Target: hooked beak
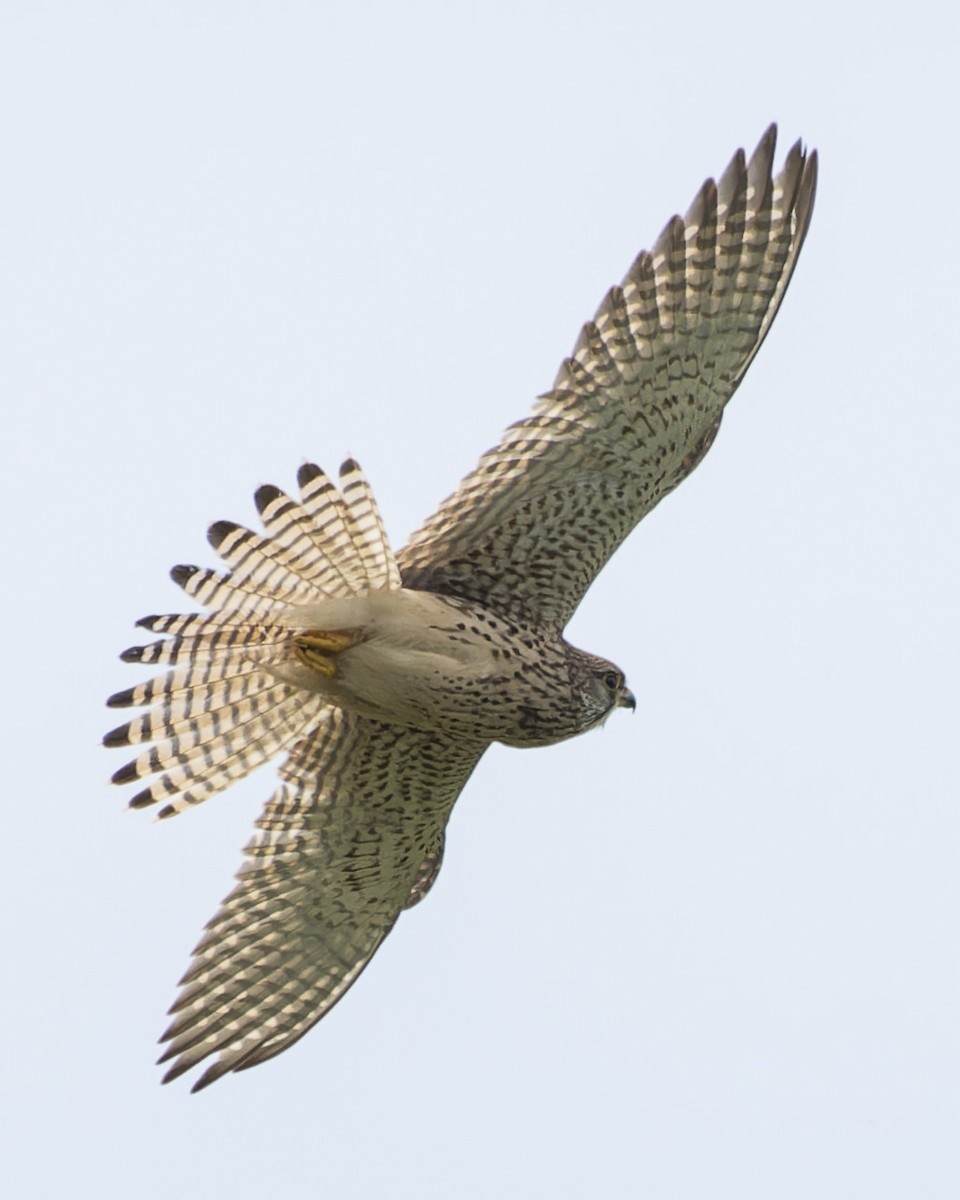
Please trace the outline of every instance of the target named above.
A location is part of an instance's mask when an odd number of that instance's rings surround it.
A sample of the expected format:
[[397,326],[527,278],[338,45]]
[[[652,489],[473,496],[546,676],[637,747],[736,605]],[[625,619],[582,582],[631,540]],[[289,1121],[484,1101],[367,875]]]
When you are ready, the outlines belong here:
[[625,686],[621,689],[616,703],[617,707],[625,707],[635,712],[636,708],[636,700],[632,692]]

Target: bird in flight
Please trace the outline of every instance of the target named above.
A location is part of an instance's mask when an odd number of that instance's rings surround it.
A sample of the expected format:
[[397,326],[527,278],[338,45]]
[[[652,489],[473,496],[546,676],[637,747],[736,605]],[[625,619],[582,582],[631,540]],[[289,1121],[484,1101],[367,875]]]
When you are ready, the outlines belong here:
[[220,520],[208,537],[227,569],[175,566],[171,576],[204,612],[146,616],[138,624],[160,638],[124,651],[123,659],[161,672],[107,700],[110,707],[146,710],[104,736],[106,746],[132,748],[136,756],[112,776],[115,784],[141,783],[131,807],[159,805],[162,819],[198,804],[283,752],[278,785],[257,822],[234,888],[204,930],[163,1035],[168,1081],[212,1058],[193,1090],[281,1053],[307,1032],[353,984],[402,913],[425,897],[439,873],[450,809],[491,742],[520,747],[547,745],[583,733],[635,701],[619,666],[569,645],[562,632],[592,581],[630,530],[699,465],[717,435],[724,410],[772,325],[792,274],[813,213],[818,157],[795,143],[774,175],[776,127],[769,127],[749,160],[738,150],[718,182],[706,180],[683,218],[676,215],[606,297],[531,415],[515,424],[395,556],[388,543],[372,492],[356,461],[347,460],[335,480],[311,463],[300,467],[296,497],[265,485],[254,495],[263,533]]

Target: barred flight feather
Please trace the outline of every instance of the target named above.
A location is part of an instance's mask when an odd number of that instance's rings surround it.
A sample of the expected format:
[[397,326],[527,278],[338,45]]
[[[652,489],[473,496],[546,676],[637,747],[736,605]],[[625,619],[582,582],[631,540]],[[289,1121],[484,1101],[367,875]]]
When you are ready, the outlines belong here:
[[808,228],[815,193],[817,156],[794,144],[776,178],[771,173],[777,130],[771,125],[749,160],[738,150],[717,184],[709,180],[700,188],[684,218],[672,217],[650,251],[640,252],[620,286],[610,290],[531,416],[515,424],[412,538],[398,556],[404,585],[484,603],[556,631],[562,630],[600,569],[633,527],[695,468],[713,442],[725,407],[765,337],[785,293]]
[[[440,843],[450,809],[484,747],[466,744],[428,733],[380,725],[338,708],[326,707],[311,733],[294,746],[282,771],[285,777],[268,803],[235,888],[204,931],[173,1007],[161,1062],[173,1061],[165,1079],[175,1078],[212,1054],[218,1056],[193,1088],[205,1087],[226,1072],[265,1061],[296,1041],[347,991],[391,928]],[[403,816],[384,822],[383,810]]]

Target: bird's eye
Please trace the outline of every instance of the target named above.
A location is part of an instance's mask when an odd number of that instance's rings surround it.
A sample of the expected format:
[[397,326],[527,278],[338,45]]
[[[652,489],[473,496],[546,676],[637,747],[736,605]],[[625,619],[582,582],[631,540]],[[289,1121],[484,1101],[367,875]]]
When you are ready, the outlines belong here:
[[612,671],[608,671],[603,677],[603,681],[606,687],[612,692],[619,690],[621,683],[620,675],[616,672]]

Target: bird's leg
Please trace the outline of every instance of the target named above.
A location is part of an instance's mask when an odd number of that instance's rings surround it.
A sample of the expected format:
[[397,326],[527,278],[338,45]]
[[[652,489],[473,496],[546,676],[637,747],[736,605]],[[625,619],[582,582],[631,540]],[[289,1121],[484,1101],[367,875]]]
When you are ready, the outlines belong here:
[[298,633],[294,639],[295,652],[300,661],[326,678],[334,678],[337,672],[337,665],[334,656],[351,647],[363,640],[363,631],[359,629],[333,630],[310,629]]

